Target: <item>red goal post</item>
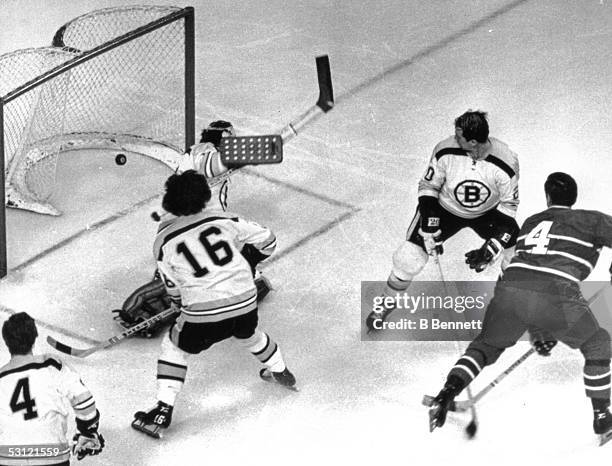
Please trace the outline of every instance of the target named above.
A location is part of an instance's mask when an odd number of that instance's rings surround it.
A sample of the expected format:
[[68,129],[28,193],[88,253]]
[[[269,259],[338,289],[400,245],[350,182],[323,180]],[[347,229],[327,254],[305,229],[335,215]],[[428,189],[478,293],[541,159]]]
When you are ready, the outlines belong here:
[[[189,148],[195,141],[195,89],[194,10],[190,7],[133,6],[98,10],[76,18],[60,28],[53,39],[54,46],[14,52],[0,57],[0,191],[8,206],[53,215],[61,214],[49,201],[56,183],[69,182],[56,173],[57,158],[60,153],[81,148],[105,148],[141,154],[158,160],[172,167],[176,156]],[[6,210],[4,202],[0,206],[0,278],[7,274]]]

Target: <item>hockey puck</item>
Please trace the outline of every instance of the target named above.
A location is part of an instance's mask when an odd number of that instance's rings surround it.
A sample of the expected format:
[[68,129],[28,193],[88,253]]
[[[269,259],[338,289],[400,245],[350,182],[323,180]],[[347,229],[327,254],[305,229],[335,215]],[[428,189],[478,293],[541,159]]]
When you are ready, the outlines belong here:
[[155,222],[159,222],[161,219],[160,215],[155,211],[154,211],[151,213],[151,217]]
[[120,153],[116,155],[115,159],[115,163],[118,165],[125,165],[127,161],[127,158],[124,153]]

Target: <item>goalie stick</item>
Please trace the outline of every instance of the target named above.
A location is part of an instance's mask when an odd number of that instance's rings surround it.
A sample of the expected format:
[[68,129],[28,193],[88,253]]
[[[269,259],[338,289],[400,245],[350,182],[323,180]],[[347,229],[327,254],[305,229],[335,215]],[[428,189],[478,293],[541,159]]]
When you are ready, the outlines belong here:
[[[528,358],[537,351],[532,347],[500,374],[490,383],[474,396],[471,400],[459,401],[454,401],[450,406],[449,411],[460,412],[466,412],[482,398]],[[595,301],[605,292],[609,289],[609,286],[604,286],[591,296],[586,302],[590,305]],[[433,403],[434,397],[429,395],[424,395],[422,402],[423,405],[427,407],[431,407]]]
[[316,56],[316,64],[319,93],[316,103],[302,114],[290,122],[279,131],[279,135],[229,137],[223,138],[219,149],[223,162],[236,167],[241,166],[282,162],[282,146],[296,136],[301,129],[332,109],[334,105],[333,89],[329,59],[328,55]]
[[151,325],[172,315],[180,312],[180,308],[172,307],[130,328],[119,334],[114,336],[99,344],[85,349],[79,349],[60,342],[50,336],[47,337],[47,343],[58,351],[75,357],[84,358],[100,350],[113,346],[130,337],[136,333],[151,326]]
[[[254,136],[223,138],[229,141],[219,148],[222,152],[225,147],[234,147],[234,142],[239,146],[247,146],[247,156],[252,156],[257,159],[261,159],[260,154],[256,151],[261,147],[264,137],[273,139],[269,149],[264,150],[264,157],[266,154],[271,158],[261,163],[279,163],[282,159],[282,145],[288,142],[296,136],[301,129],[313,122],[333,108],[335,103],[329,59],[328,55],[316,56],[316,64],[319,95],[315,104],[303,113],[279,130],[280,135]],[[243,167],[237,166],[211,180],[209,184],[212,187],[225,181],[234,173]],[[161,221],[164,215],[154,211],[151,215],[152,219],[157,222]],[[235,157],[234,151],[230,151],[225,157],[225,161],[229,157]],[[230,160],[230,164],[238,165],[234,160]],[[247,165],[254,165],[260,163],[250,163]],[[253,138],[253,142],[247,141]]]

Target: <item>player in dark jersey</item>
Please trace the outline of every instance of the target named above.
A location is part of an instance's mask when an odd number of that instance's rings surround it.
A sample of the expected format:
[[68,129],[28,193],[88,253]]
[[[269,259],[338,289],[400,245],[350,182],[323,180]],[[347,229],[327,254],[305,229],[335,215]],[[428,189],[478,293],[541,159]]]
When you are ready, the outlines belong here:
[[494,363],[505,349],[515,344],[527,330],[531,335],[537,353],[547,356],[558,340],[575,349],[579,349],[585,358],[584,379],[586,394],[591,400],[594,413],[593,429],[603,442],[612,438],[612,415],[609,410],[611,378],[610,372],[611,346],[609,332],[600,326],[581,293],[579,282],[585,279],[594,268],[602,247],[612,247],[612,217],[596,211],[570,209],[577,199],[577,187],[573,178],[565,173],[556,172],[547,177],[545,187],[548,209],[527,219],[520,230],[515,255],[497,284],[493,298],[486,311],[481,332],[449,372],[445,385],[436,398],[430,412],[432,429],[444,425],[447,412],[452,401],[486,366]]
[[[519,198],[518,189],[519,167],[518,156],[503,142],[490,136],[486,113],[478,111],[468,111],[455,119],[455,134],[438,143],[435,147],[427,168],[418,185],[419,206],[406,234],[405,240],[393,254],[393,265],[383,293],[384,297],[392,297],[406,290],[415,276],[424,268],[430,256],[442,254],[442,243],[464,228],[470,228],[484,240],[480,249],[472,252],[471,257],[478,261],[478,267],[471,267],[480,272],[501,257],[508,262],[512,256],[519,228],[515,218]],[[380,329],[380,325],[394,308],[389,307],[381,311],[372,311],[365,322],[370,331]]]

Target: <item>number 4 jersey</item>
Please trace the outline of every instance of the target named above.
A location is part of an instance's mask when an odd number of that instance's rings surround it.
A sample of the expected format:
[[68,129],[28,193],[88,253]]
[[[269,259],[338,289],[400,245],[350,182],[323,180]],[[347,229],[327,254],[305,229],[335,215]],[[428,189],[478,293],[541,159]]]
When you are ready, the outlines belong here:
[[[9,363],[0,368],[0,445],[27,446],[41,445],[61,447],[53,458],[48,457],[27,464],[47,464],[69,460],[68,441],[66,437],[68,427],[67,422],[74,414],[81,419],[90,419],[96,415],[95,401],[88,389],[84,386],[76,372],[57,358],[47,355],[14,355]],[[0,464],[12,464],[7,457],[1,457]]]
[[565,278],[576,282],[584,280],[591,273],[597,262],[602,247],[612,247],[612,217],[597,211],[585,210],[576,210],[561,206],[552,206],[548,209],[528,218],[524,223],[519,234],[514,257],[507,268],[517,268],[537,271],[547,274]]
[[265,257],[271,255],[276,246],[276,238],[269,229],[226,212],[206,209],[195,215],[175,217],[161,223],[154,244],[154,252],[160,274],[172,299],[181,299],[183,319],[193,323],[214,322],[245,314],[256,308],[257,293],[250,265],[241,252],[245,244],[250,244],[259,250]]

